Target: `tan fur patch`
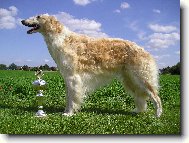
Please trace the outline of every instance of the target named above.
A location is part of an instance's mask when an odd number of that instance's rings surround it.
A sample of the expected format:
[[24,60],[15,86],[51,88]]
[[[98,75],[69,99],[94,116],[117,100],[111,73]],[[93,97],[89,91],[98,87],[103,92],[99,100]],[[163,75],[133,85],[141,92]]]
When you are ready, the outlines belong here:
[[46,16],[43,16],[45,19],[46,20],[44,26],[44,30],[47,34],[49,32],[56,34],[57,32],[57,34],[62,32],[63,28],[63,25],[58,22],[53,16],[46,18],[44,17]]
[[96,39],[85,36],[79,36],[75,34],[76,35],[71,35],[65,39],[65,45],[69,45],[71,47],[69,48],[74,48],[76,52],[77,57],[73,58],[78,60],[74,62],[77,63],[77,69],[75,70],[82,71],[91,71],[91,69],[95,70],[102,69],[100,70],[105,70],[112,69],[110,70],[122,68],[129,65],[136,65],[136,66],[140,64],[142,59],[146,59],[147,61],[150,57],[150,54],[146,52],[141,48],[134,43],[133,42],[117,39],[106,38]]

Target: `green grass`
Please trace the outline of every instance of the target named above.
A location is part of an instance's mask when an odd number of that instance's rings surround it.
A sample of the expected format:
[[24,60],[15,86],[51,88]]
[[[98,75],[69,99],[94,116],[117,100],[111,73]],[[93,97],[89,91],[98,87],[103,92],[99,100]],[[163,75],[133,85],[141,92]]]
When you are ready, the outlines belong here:
[[100,89],[88,96],[80,112],[71,117],[62,116],[65,106],[65,85],[63,79],[58,72],[47,72],[43,78],[48,84],[48,88],[44,93],[46,101],[44,108],[48,116],[44,118],[38,118],[34,116],[37,110],[36,103],[36,93],[32,87],[32,83],[35,79],[34,72],[18,71],[0,71],[0,133],[3,134],[174,134],[181,135],[180,112],[180,76],[164,75],[160,77],[160,87],[161,85],[160,95],[163,105],[163,115],[159,118],[154,117],[154,111],[152,103],[148,101],[148,112],[137,114],[130,112],[134,107],[133,99],[123,90],[123,88],[119,82],[115,80],[109,85]]

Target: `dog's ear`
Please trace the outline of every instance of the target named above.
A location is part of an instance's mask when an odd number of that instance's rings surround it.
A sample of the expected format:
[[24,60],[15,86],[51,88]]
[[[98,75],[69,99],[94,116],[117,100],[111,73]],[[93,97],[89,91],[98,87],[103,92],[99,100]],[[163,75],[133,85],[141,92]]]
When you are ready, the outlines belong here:
[[62,31],[63,26],[61,24],[53,15],[50,19],[50,21],[52,25],[55,29],[55,30],[57,33],[61,33]]
[[63,29],[63,25],[53,16],[52,17],[51,15],[45,23],[45,27],[46,31],[47,31],[55,33],[61,33]]

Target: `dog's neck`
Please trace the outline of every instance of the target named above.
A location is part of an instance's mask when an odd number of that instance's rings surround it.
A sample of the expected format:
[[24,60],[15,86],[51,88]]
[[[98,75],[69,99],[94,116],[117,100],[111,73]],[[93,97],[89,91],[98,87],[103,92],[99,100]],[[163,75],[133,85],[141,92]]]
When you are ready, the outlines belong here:
[[71,34],[69,33],[73,33],[66,27],[64,25],[60,33],[50,33],[52,32],[46,33],[42,33],[43,36],[48,46],[58,47],[60,43],[61,44],[64,43],[65,38]]
[[[58,67],[63,67],[59,69],[61,69],[61,71],[67,70],[72,68],[71,65],[72,65],[67,58],[69,57],[66,55],[68,50],[67,51],[68,47],[65,43],[66,39],[67,38],[75,32],[70,31],[68,28],[64,27],[64,29],[60,32],[62,33],[52,34],[53,33],[45,34],[43,35],[47,45],[49,52],[51,56],[54,60]],[[67,55],[72,54],[73,54],[72,52]],[[58,58],[63,57],[60,59]],[[63,72],[66,73],[68,72]]]

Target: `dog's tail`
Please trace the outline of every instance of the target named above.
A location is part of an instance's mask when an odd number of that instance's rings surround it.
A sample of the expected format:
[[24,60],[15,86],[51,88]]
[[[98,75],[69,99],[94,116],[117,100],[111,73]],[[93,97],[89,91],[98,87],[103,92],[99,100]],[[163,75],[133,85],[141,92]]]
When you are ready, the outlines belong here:
[[161,116],[162,112],[162,106],[160,97],[158,95],[158,87],[154,86],[154,87],[146,81],[145,80],[145,84],[147,88],[149,91],[150,97],[153,102],[154,106],[156,110],[156,116],[159,117]]

